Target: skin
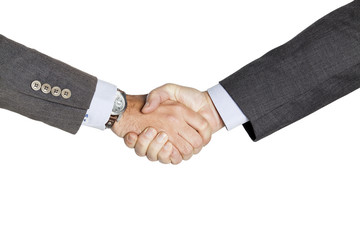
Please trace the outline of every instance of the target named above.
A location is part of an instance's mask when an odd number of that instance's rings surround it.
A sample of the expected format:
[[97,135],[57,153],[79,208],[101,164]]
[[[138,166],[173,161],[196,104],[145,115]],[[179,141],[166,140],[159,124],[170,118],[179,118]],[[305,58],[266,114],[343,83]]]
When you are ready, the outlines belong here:
[[[135,152],[141,156],[147,153],[147,150],[150,146],[153,152],[148,154],[148,158],[153,161],[158,160],[161,155],[161,162],[177,164],[183,159],[189,159],[194,154],[199,152],[203,146],[209,142],[211,137],[211,129],[209,124],[204,117],[192,110],[177,102],[169,100],[165,101],[150,113],[145,114],[141,111],[146,101],[146,95],[139,96],[129,95],[127,97],[128,106],[119,122],[115,123],[112,129],[116,135],[125,139],[125,143],[131,142],[132,137],[140,135],[142,140],[136,140],[138,147]],[[152,144],[145,145],[150,139]],[[135,135],[127,135],[130,131]]]
[[[167,84],[154,90],[148,95],[146,104],[142,110],[143,113],[150,114],[169,100],[183,104],[190,109],[200,114],[209,124],[212,134],[224,127],[224,124],[215,107],[208,93],[199,91],[195,89],[176,85],[174,84]],[[125,144],[131,148],[135,148],[135,152],[141,152],[140,156],[146,156],[150,159],[156,158],[163,162],[168,162],[169,158],[166,153],[167,149],[172,147],[170,143],[163,143],[157,140],[157,137],[147,139],[144,133],[139,134],[135,133],[127,133],[125,140]],[[184,157],[183,160],[187,160]]]

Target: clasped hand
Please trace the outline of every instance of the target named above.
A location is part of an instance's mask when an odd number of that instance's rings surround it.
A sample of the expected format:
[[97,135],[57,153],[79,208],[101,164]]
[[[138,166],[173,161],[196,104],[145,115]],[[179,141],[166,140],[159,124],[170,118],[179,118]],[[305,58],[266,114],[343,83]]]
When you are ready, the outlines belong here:
[[166,164],[170,163],[177,164],[184,160],[188,160],[195,154],[199,153],[203,147],[209,143],[212,134],[221,129],[224,125],[211,100],[207,92],[201,92],[195,89],[171,84],[167,84],[152,91],[148,96],[144,95],[139,96],[129,95],[127,97],[128,106],[119,122],[115,123],[112,129],[115,134],[123,138],[127,146],[135,149],[136,154],[140,156],[145,156],[152,161],[159,161]]

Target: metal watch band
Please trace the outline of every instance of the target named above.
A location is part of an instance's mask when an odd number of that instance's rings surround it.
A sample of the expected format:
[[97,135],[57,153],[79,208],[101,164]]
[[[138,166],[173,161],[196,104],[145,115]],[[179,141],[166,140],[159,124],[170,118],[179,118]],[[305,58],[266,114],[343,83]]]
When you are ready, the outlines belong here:
[[111,115],[107,123],[105,124],[106,128],[112,128],[115,122],[117,121],[118,117],[117,115]]
[[[118,115],[111,115],[108,121],[105,125],[106,128],[109,129],[107,128],[112,128],[116,121],[118,121],[120,115],[121,116],[122,114]],[[121,93],[121,94],[126,96],[125,92],[120,90],[121,89],[117,89],[117,91]],[[126,105],[126,99],[125,102],[125,110],[126,108],[127,103]]]

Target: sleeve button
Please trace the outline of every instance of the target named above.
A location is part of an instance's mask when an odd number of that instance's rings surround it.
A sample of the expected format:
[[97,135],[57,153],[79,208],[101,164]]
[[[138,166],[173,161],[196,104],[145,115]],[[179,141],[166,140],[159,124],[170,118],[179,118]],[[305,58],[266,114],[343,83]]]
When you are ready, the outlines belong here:
[[51,86],[48,84],[46,83],[42,85],[41,89],[43,93],[47,94],[51,92]]
[[62,97],[65,99],[69,99],[71,96],[71,91],[68,89],[63,89],[61,93]]
[[61,88],[57,86],[56,86],[52,88],[51,92],[53,96],[57,97],[61,95]]
[[41,82],[37,80],[33,81],[31,84],[31,88],[35,91],[37,91],[41,89]]

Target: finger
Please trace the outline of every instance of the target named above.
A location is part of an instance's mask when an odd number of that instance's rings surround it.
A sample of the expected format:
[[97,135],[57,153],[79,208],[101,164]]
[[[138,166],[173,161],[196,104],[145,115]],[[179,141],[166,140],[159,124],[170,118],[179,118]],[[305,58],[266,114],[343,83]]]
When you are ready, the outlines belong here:
[[176,165],[180,163],[181,163],[182,159],[182,157],[179,151],[174,147],[173,146],[172,152],[170,158],[172,164]]
[[[192,144],[193,145],[195,149],[202,147],[206,145],[210,142],[212,133],[212,130],[210,125],[206,119],[199,114],[189,109],[186,109],[183,115],[186,122],[195,130],[200,134],[202,140],[201,143],[197,140],[199,138],[193,139]],[[192,138],[188,138],[191,136],[183,136],[185,139],[189,140]]]
[[157,131],[153,128],[146,128],[138,137],[138,139],[135,146],[135,151],[137,155],[141,156],[145,156],[148,148],[151,142],[155,137],[157,133]]
[[161,99],[160,94],[157,93],[159,92],[152,91],[147,97],[147,99],[145,104],[141,111],[146,114],[146,113],[150,113],[154,111],[161,103]]
[[[146,154],[149,160],[154,161],[158,160],[158,155],[161,150],[168,140],[168,137],[166,133],[162,132],[160,132],[150,144],[147,150],[147,152]],[[165,161],[164,163],[166,163]]]
[[[171,163],[171,161],[170,157],[172,153],[173,149],[173,145],[169,142],[168,141],[160,151],[158,155],[158,158],[160,162],[168,164],[169,163]],[[179,155],[180,157],[180,154]]]
[[[200,152],[203,146],[203,140],[199,133],[194,129],[190,126],[189,125],[187,126],[182,128],[182,131],[178,133],[183,139],[185,141],[190,145],[191,145],[191,151],[192,149],[191,156],[196,153]],[[182,149],[178,148],[179,149],[181,154],[183,154],[183,153]],[[184,157],[190,155],[188,154],[186,152]]]
[[[183,160],[187,160],[191,158],[193,154],[194,150],[193,146],[185,139],[181,136],[179,135],[172,138],[170,139],[170,143],[171,141],[176,149],[177,147],[177,149]],[[187,128],[191,129],[190,127]]]
[[127,147],[132,148],[134,148],[138,138],[138,135],[134,133],[127,133],[124,138],[124,141]]
[[163,86],[156,89],[155,89],[148,94],[146,102],[142,110],[143,113],[148,113],[152,112],[163,102],[170,99],[174,99],[175,97],[175,85],[171,84],[167,84]]
[[193,151],[194,156],[195,155],[201,152],[202,148],[203,147],[198,147],[200,148],[195,148]]

